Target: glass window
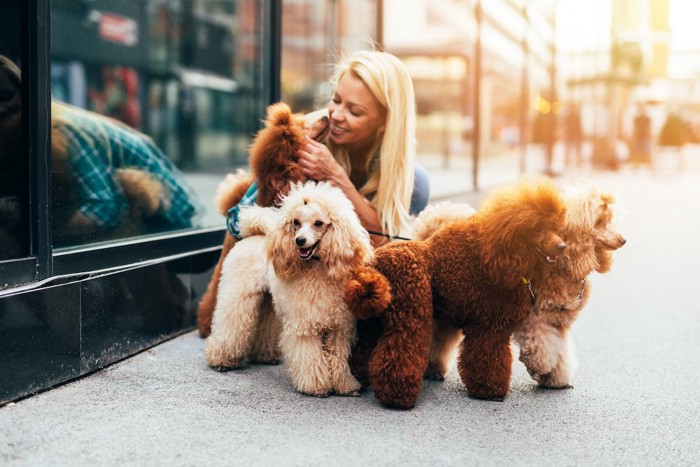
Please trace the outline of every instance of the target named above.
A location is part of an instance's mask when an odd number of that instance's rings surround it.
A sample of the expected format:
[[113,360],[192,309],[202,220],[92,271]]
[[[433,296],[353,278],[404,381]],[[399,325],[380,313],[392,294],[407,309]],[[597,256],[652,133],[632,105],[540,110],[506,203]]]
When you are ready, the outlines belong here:
[[252,0],[55,0],[51,2],[52,86],[52,136],[54,243],[58,248],[182,229],[223,226],[221,216],[212,208],[215,190],[224,173],[247,163],[247,148],[262,119],[268,98],[267,59],[260,18],[263,3]]
[[1,2],[0,7],[0,261],[29,256],[28,209],[28,158],[26,144],[26,126],[23,122],[23,114],[26,114],[26,103],[22,98],[22,82],[20,56],[21,52],[20,45],[20,2]]

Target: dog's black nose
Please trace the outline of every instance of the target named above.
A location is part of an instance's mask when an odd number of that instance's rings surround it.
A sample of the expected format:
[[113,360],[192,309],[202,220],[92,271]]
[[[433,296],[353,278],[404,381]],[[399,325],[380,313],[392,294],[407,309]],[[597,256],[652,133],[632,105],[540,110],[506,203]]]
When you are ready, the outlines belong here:
[[306,242],[305,238],[303,237],[296,237],[295,241],[298,246],[301,246],[305,244]]
[[565,249],[566,245],[564,242],[561,242],[557,244],[556,247],[558,251],[563,251]]

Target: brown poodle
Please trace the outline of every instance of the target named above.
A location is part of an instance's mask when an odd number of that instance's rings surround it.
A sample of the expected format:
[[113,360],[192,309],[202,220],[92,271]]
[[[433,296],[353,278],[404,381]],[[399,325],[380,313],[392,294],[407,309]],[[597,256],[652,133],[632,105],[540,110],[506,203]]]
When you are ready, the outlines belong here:
[[[235,174],[230,174],[219,187],[216,202],[219,212],[225,215],[228,210],[239,203],[255,179],[258,185],[256,204],[265,207],[271,207],[277,205],[281,195],[287,194],[292,183],[305,180],[297,163],[297,152],[305,143],[305,134],[318,141],[325,139],[329,129],[327,117],[322,118],[307,128],[302,115],[292,114],[288,105],[281,102],[268,106],[265,127],[259,131],[252,143],[249,153],[249,163],[252,175],[240,170]],[[200,302],[198,312],[198,329],[201,337],[207,337],[211,331],[212,316],[215,309],[223,261],[236,243],[237,239],[227,231],[225,236],[221,254],[206,290]],[[264,301],[269,304],[271,299],[267,296]]]
[[575,366],[573,350],[569,335],[569,330],[586,303],[590,293],[589,275],[593,272],[605,273],[609,271],[612,263],[612,253],[626,243],[626,239],[615,230],[613,222],[613,195],[600,191],[593,187],[578,187],[565,197],[567,206],[566,224],[561,236],[567,244],[566,252],[558,258],[558,267],[546,270],[542,283],[532,283],[533,292],[536,297],[535,307],[528,317],[515,331],[514,338],[520,348],[520,360],[524,363],[530,374],[541,386],[551,388],[570,388]]
[[[376,250],[375,266],[389,281],[393,296],[391,303],[378,317],[358,328],[357,354],[350,361],[358,381],[369,383],[380,402],[387,407],[406,409],[413,408],[421,391],[423,377],[427,368],[433,335],[433,318],[443,323],[449,344],[453,335],[460,330],[465,334],[459,349],[458,368],[460,377],[471,397],[501,401],[508,394],[512,362],[510,335],[531,312],[533,300],[526,282],[540,283],[547,269],[556,267],[557,256],[563,252],[566,246],[558,234],[564,224],[565,204],[552,181],[529,180],[495,191],[484,203],[480,211],[467,219],[453,223],[439,230],[427,239],[388,244]],[[361,308],[366,289],[361,280],[351,282],[346,290],[350,306],[361,320],[369,318],[372,312]],[[435,342],[438,349],[444,345],[440,342]]]

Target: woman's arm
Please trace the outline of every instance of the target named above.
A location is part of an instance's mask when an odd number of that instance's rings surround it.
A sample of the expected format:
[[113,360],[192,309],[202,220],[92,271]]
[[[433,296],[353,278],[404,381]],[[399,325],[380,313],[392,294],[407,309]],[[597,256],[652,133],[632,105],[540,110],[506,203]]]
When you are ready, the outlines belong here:
[[[329,181],[334,185],[341,189],[352,203],[363,226],[369,231],[382,232],[380,215],[358,191],[351,181],[349,176],[333,157],[329,149],[323,144],[307,138],[307,143],[299,152],[298,162],[304,175],[310,179],[322,181]],[[371,239],[375,248],[387,242],[389,238],[379,235],[371,235]]]

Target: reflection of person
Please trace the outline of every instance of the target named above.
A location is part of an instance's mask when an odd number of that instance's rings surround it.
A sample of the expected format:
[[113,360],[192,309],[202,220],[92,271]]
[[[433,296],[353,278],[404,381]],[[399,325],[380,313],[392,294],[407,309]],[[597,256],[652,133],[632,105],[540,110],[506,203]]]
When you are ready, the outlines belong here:
[[144,191],[146,196],[156,194],[161,200],[147,219],[147,232],[190,227],[192,218],[196,210],[195,202],[183,177],[172,163],[148,137],[115,120],[55,101],[52,105],[52,133],[61,137],[68,160],[78,182],[76,188],[80,206],[70,219],[67,232],[85,233],[92,231],[103,231],[117,228],[124,220],[124,214],[133,208],[131,192],[133,187],[125,186],[122,169],[134,169],[147,176],[135,181],[135,189]]
[[[53,102],[51,120],[51,154],[53,189],[53,218],[54,238],[58,245],[81,238],[93,240],[190,227],[196,210],[195,202],[182,175],[148,137],[113,119],[57,102]],[[16,147],[21,141],[20,124],[21,118],[17,117],[14,128],[18,131],[3,131],[0,137],[0,148]],[[17,66],[0,66],[0,75],[9,75],[14,82],[21,83],[21,76]],[[0,64],[13,63],[4,58]]]
[[644,164],[651,162],[651,121],[644,107],[640,105],[638,112],[633,121],[632,145],[630,153],[629,161],[633,163]]
[[26,238],[22,205],[21,199],[27,171],[22,155],[21,96],[21,76],[18,67],[10,60],[0,54],[0,260],[15,258],[21,255],[25,247],[23,243]]
[[[348,57],[337,65],[333,82],[333,95],[328,107],[330,132],[325,145],[311,140],[299,153],[299,163],[306,176],[318,180],[328,180],[342,189],[352,202],[364,226],[370,231],[396,235],[400,228],[407,225],[409,211],[417,213],[427,205],[429,194],[429,184],[425,172],[414,165],[415,153],[415,100],[412,82],[406,67],[392,54],[376,51],[360,51]],[[373,240],[376,246],[388,239],[374,235]]]

